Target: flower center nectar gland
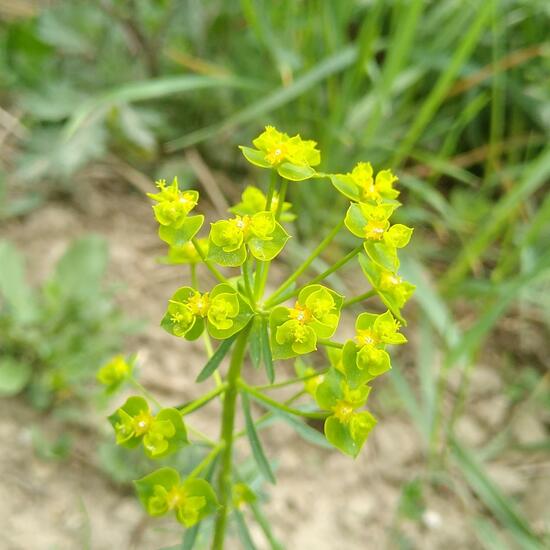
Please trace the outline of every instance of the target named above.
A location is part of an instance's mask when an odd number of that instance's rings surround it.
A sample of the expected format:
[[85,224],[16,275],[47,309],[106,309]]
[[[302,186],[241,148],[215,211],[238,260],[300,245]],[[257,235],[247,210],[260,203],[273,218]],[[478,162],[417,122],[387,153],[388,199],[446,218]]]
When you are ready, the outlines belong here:
[[210,306],[210,301],[208,293],[201,294],[197,292],[197,293],[188,300],[187,304],[192,313],[201,317],[206,317]]
[[169,509],[174,509],[181,505],[185,499],[185,495],[182,488],[174,485],[166,495],[166,501]]
[[349,402],[345,401],[339,401],[333,409],[334,414],[338,420],[345,424],[350,420],[353,414],[354,410],[353,406]]
[[392,273],[385,273],[382,275],[381,282],[381,286],[385,288],[391,288],[392,286],[396,286],[402,283],[402,278]]
[[247,236],[250,227],[251,221],[251,217],[247,215],[242,216],[237,216],[230,220],[238,230],[242,232],[245,237]]
[[133,422],[133,430],[136,436],[142,435],[149,431],[150,428],[154,419],[152,415],[149,410],[144,410],[134,417]]
[[280,144],[273,149],[273,150],[266,154],[265,158],[270,164],[275,165],[283,161],[286,157],[287,152],[285,145]]
[[296,302],[295,307],[290,309],[289,314],[290,318],[295,320],[299,322],[300,324],[304,324],[310,322],[312,318],[312,314],[310,310],[306,306],[302,306],[300,303]]
[[379,220],[369,220],[367,224],[364,229],[365,233],[365,237],[370,240],[374,240],[378,241],[382,239],[387,226],[387,222]]
[[378,338],[374,331],[370,329],[359,330],[357,331],[356,340],[360,346],[375,346],[378,342]]

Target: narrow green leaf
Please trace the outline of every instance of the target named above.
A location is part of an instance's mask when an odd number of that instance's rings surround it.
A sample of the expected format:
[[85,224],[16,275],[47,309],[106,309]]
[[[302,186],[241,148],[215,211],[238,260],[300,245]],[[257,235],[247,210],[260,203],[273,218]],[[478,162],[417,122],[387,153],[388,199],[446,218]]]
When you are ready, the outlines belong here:
[[[326,439],[322,433],[308,425],[307,423],[285,412],[275,408],[264,402],[262,402],[262,407],[264,407],[273,413],[273,419],[278,419],[283,421],[295,430],[296,433],[306,441],[322,448],[329,449],[333,449],[333,447]],[[255,426],[263,428],[267,427],[274,422],[265,421]]]
[[261,317],[255,316],[252,322],[252,327],[249,339],[249,350],[251,359],[253,366],[257,369],[260,367],[262,359],[262,347],[261,338],[262,322]]
[[237,78],[227,78],[193,75],[184,75],[159,78],[125,84],[104,92],[84,103],[74,112],[64,128],[64,135],[66,139],[70,138],[91,116],[94,112],[100,110],[107,111],[107,107],[113,104],[157,99],[169,95],[211,88],[244,87],[251,87],[251,83]]
[[275,379],[275,375],[270,343],[268,331],[268,318],[261,318],[261,328],[260,333],[262,356],[263,362],[269,382],[272,384]]
[[262,447],[260,440],[256,431],[255,425],[251,414],[249,398],[247,393],[244,390],[241,394],[243,410],[245,418],[245,425],[247,436],[249,440],[252,452],[259,469],[265,479],[275,485],[276,481]]
[[195,546],[195,545],[202,523],[200,522],[188,529],[186,529],[181,546],[181,550],[192,550]]
[[243,546],[244,550],[257,550],[247,526],[244,516],[239,509],[235,508],[234,511],[234,516],[236,521],[239,537]]
[[227,354],[231,346],[237,335],[233,335],[222,342],[218,347],[212,356],[208,361],[197,377],[195,382],[199,383],[204,381],[210,377],[217,369],[220,365],[222,361]]

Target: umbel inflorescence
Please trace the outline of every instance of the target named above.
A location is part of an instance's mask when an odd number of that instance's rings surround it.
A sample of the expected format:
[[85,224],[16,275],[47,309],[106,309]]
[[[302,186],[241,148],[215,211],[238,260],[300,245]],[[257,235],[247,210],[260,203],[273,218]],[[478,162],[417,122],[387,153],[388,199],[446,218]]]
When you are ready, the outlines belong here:
[[[161,238],[170,246],[165,263],[190,265],[190,284],[177,289],[168,300],[161,326],[173,336],[192,341],[202,337],[208,357],[196,380],[214,379],[214,388],[182,407],[162,407],[134,380],[132,363],[117,356],[99,372],[98,378],[112,393],[127,379],[141,390],[142,395],[131,397],[109,417],[118,445],[141,448],[150,459],[164,458],[190,444],[188,430],[207,452],[194,470],[182,477],[174,468],[162,467],[134,483],[147,513],[157,517],[172,512],[179,522],[190,528],[211,514],[214,520],[213,548],[223,548],[228,517],[238,513],[241,506],[254,501],[254,492],[239,480],[233,458],[233,443],[238,436],[247,435],[259,470],[268,481],[275,479],[258,437],[259,419],[252,418],[251,399],[268,411],[260,420],[276,412],[301,418],[323,418],[326,440],[345,454],[356,458],[377,420],[364,408],[371,390],[371,381],[392,368],[387,347],[407,342],[400,330],[405,323],[400,311],[415,288],[399,276],[398,250],[408,245],[413,229],[390,221],[399,205],[396,178],[389,169],[375,173],[370,163],[360,162],[347,174],[328,174],[315,170],[321,159],[316,142],[288,135],[268,126],[250,147],[240,147],[245,158],[254,165],[271,171],[271,180],[266,193],[255,187],[246,187],[240,202],[231,208],[227,218],[211,223],[207,237],[197,237],[204,224],[204,215],[193,213],[200,202],[198,191],[180,189],[176,177],[170,185],[163,180],[157,182],[158,192],[150,195]],[[283,251],[290,236],[284,225],[296,218],[290,203],[285,201],[288,183],[314,180],[328,180],[351,203],[336,225],[297,269],[269,296],[264,295],[271,262]],[[307,273],[307,269],[344,227],[360,240],[356,246],[324,272],[303,284],[298,282]],[[356,258],[369,284],[364,293],[346,298],[321,282]],[[387,310],[381,314],[363,312],[355,320],[355,338],[342,342],[334,341],[342,310],[377,295]],[[217,397],[223,402],[219,440],[214,441],[191,427],[185,418]],[[293,405],[294,398],[281,403],[267,394],[273,388],[298,384],[297,396],[307,393],[315,400],[316,408]],[[248,353],[252,367],[264,366],[269,384],[254,386],[247,383],[244,362]],[[278,361],[296,358],[297,377],[275,382]],[[319,350],[325,351],[329,366],[321,369],[306,365],[301,358]],[[202,264],[218,282],[211,289],[198,284],[197,267]],[[235,429],[236,407],[239,399],[243,408],[246,429],[241,433]],[[222,377],[218,369],[227,353],[232,352],[227,373]],[[211,339],[221,341],[214,350]]]

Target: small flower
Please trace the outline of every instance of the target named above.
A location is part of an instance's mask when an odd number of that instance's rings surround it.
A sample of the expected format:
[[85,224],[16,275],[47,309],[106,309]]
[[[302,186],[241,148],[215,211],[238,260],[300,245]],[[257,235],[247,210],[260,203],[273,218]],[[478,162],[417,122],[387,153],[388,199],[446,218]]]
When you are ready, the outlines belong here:
[[370,162],[359,162],[350,173],[344,174],[335,174],[330,176],[333,184],[343,195],[355,202],[381,203],[385,200],[393,201],[399,196],[400,192],[393,187],[398,178],[389,170],[380,170],[374,178],[372,166]]
[[304,140],[298,135],[290,137],[285,133],[279,131],[272,126],[266,126],[265,131],[253,141],[254,146],[259,150],[263,152],[265,161],[271,166],[275,166],[283,162],[289,162],[293,164],[307,166],[317,166],[320,162],[320,153],[316,148],[316,142],[312,140]]
[[197,204],[199,195],[197,191],[193,190],[180,191],[179,189],[177,177],[175,177],[171,185],[167,186],[165,180],[157,180],[156,185],[160,191],[156,193],[147,193],[147,196],[152,199],[157,203],[153,207],[156,219],[161,225],[177,227],[181,227],[186,217]]
[[165,467],[157,470],[135,482],[136,487],[140,500],[150,516],[161,516],[173,511],[178,522],[189,528],[216,511],[218,505],[216,496],[211,486],[207,481],[200,479],[189,479],[182,482],[179,473],[172,468]]
[[261,261],[268,261],[273,259],[282,249],[288,240],[289,236],[282,226],[276,221],[273,212],[267,211],[261,211],[251,215],[237,216],[228,220],[222,220],[212,223],[209,240],[209,249],[208,258],[222,265],[235,267],[242,265],[250,252],[252,256]]
[[153,206],[155,217],[159,223],[159,237],[172,247],[180,248],[191,240],[198,232],[204,221],[204,216],[200,215],[189,216],[190,211],[198,204],[199,195],[197,191],[193,190],[180,191],[177,178],[174,178],[171,185],[167,187],[165,179],[155,182],[160,192],[156,193],[147,193],[147,196],[157,203]]
[[274,309],[270,316],[273,352],[275,358],[286,358],[315,351],[318,338],[330,338],[334,333],[338,324],[343,298],[333,291],[320,285],[309,285],[299,293],[298,299],[292,308],[288,308],[281,306]]
[[211,292],[201,293],[190,287],[182,287],[176,291],[168,303],[167,311],[161,323],[162,327],[171,334],[191,340],[198,338],[202,333],[206,325],[211,336],[215,338],[225,339],[242,329],[252,314],[251,307],[240,298],[237,291],[231,286],[227,284],[220,284],[213,288]]
[[359,255],[359,262],[363,272],[372,286],[386,306],[399,321],[406,325],[400,311],[413,294],[416,287],[405,280],[397,274],[395,270],[391,270],[387,269],[371,259],[364,255]]
[[372,429],[376,423],[376,419],[367,411],[359,411],[366,403],[371,388],[365,385],[355,388],[350,386],[342,373],[333,367],[325,375],[324,381],[317,388],[315,397],[319,407],[332,412],[325,422],[325,434],[329,442],[346,454],[356,457]]
[[277,169],[279,175],[289,180],[300,181],[313,177],[316,173],[312,167],[317,166],[320,162],[320,151],[316,148],[317,144],[314,140],[304,140],[298,135],[291,137],[287,134],[279,131],[272,126],[266,126],[265,131],[252,141],[256,149],[242,146],[240,147],[246,159],[253,164],[260,167]]
[[387,270],[381,270],[379,282],[378,286],[381,291],[391,297],[396,302],[398,309],[402,308],[414,292],[415,286],[409,283],[396,274]]
[[[202,258],[197,251],[194,245],[191,241],[188,241],[180,246],[170,246],[167,256],[159,259],[160,263],[172,265],[183,264],[195,265],[202,262]],[[197,240],[199,245],[207,254],[208,240],[202,238]]]
[[346,213],[345,224],[349,231],[358,237],[364,240],[364,248],[371,260],[387,270],[395,271],[400,267],[396,249],[405,247],[411,239],[413,229],[401,224],[390,225],[389,218],[397,207],[397,204],[383,203],[378,204],[358,203],[352,203]]
[[400,323],[395,319],[390,311],[387,311],[383,314],[379,315],[368,313],[363,313],[357,318],[356,325],[356,340],[359,347],[369,346],[370,348],[383,347],[387,344],[403,344],[408,341],[403,334],[399,333]]
[[102,385],[106,386],[106,390],[111,393],[117,389],[132,373],[133,366],[129,363],[123,355],[118,355],[114,357],[107,363],[101,367],[97,374],[97,379]]
[[188,443],[186,430],[180,413],[176,409],[170,408],[163,409],[155,416],[151,411],[146,400],[141,397],[134,396],[129,398],[109,419],[115,431],[117,444],[131,448],[143,443],[145,454],[151,458],[160,458],[172,453]]
[[[261,190],[252,186],[247,186],[243,192],[241,198],[241,202],[230,208],[229,211],[237,215],[244,216],[246,215],[251,216],[266,209],[267,198]],[[290,210],[292,206],[290,202],[284,202],[281,211],[281,221],[285,222],[294,220],[296,217]],[[271,203],[270,211],[275,214],[279,205],[279,197],[278,193],[274,193]]]

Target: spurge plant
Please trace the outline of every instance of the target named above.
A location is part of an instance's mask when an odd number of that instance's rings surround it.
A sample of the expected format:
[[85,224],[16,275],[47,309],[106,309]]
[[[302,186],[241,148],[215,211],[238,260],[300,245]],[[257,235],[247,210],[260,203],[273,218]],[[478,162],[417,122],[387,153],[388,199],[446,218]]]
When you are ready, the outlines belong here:
[[[246,529],[240,507],[249,503],[272,548],[278,546],[267,523],[254,506],[255,493],[243,482],[234,462],[234,441],[246,435],[259,471],[269,482],[275,480],[257,431],[273,414],[292,419],[292,426],[313,432],[303,419],[324,419],[324,433],[329,444],[351,457],[357,456],[377,421],[365,408],[371,389],[370,383],[392,367],[388,347],[407,342],[400,330],[405,323],[400,311],[415,289],[398,275],[399,264],[398,251],[408,244],[413,229],[390,221],[399,205],[396,178],[388,169],[375,174],[370,163],[360,162],[348,174],[329,174],[316,171],[321,156],[314,141],[291,137],[269,126],[249,147],[240,147],[245,158],[254,165],[272,172],[267,194],[252,186],[243,191],[242,201],[230,209],[232,217],[211,223],[208,238],[198,238],[205,216],[193,213],[200,199],[197,191],[180,189],[176,178],[170,186],[164,181],[157,181],[158,192],[150,195],[161,239],[171,246],[165,262],[190,265],[190,284],[175,290],[168,300],[161,326],[174,337],[191,341],[203,338],[208,359],[197,375],[198,384],[212,377],[216,386],[195,400],[180,407],[162,407],[142,388],[142,395],[131,397],[109,417],[118,444],[130,448],[141,447],[150,459],[161,459],[191,444],[187,433],[192,433],[195,444],[207,449],[201,462],[183,478],[174,468],[162,467],[134,483],[147,513],[158,517],[170,513],[191,532],[190,547],[195,539],[201,520],[211,515],[214,522],[212,549],[223,548],[229,516],[234,516],[239,527]],[[290,203],[285,202],[288,183],[326,179],[351,202],[347,212],[300,266],[269,296],[265,295],[270,264],[283,250],[290,237],[283,224],[293,220]],[[359,244],[325,271],[302,285],[297,281],[344,227],[361,240]],[[356,258],[370,285],[364,293],[347,299],[321,282]],[[355,321],[355,337],[344,342],[334,340],[343,310],[377,295],[387,310],[381,314],[362,312]],[[222,402],[219,439],[214,441],[189,425],[187,417],[218,397]],[[102,369],[100,378],[111,390],[133,372],[117,359]],[[261,386],[250,385],[244,366],[248,354],[252,367],[264,366],[268,383]],[[295,358],[297,377],[275,382],[278,361]],[[282,402],[268,395],[270,390],[295,384],[300,386],[295,396]],[[302,358],[319,350],[326,351],[328,367],[320,369],[306,364]],[[219,283],[212,288],[199,287],[197,268],[201,263]],[[235,428],[238,398],[243,408],[245,428],[242,433]],[[254,420],[250,404],[251,400],[267,411],[261,418]],[[219,368],[226,354],[232,352],[227,372],[222,376]],[[298,405],[294,402],[305,393],[313,398],[316,403]],[[221,342],[214,350],[211,338]],[[236,272],[219,270],[238,267]]]

